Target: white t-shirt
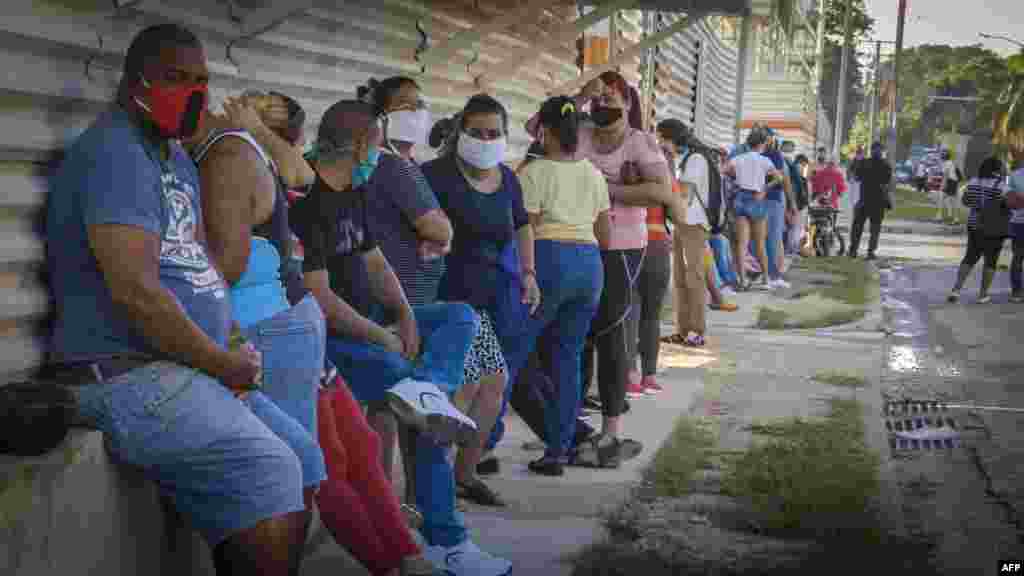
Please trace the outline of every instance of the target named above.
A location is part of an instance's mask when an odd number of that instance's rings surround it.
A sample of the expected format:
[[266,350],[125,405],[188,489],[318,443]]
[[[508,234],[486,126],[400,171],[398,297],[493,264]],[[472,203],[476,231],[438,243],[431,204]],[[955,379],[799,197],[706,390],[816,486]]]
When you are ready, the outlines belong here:
[[946,160],[943,164],[943,175],[946,182],[957,179],[956,170],[956,166],[952,160]]
[[735,169],[736,177],[736,184],[742,189],[760,192],[765,189],[767,174],[775,169],[773,162],[767,157],[756,151],[750,151],[734,158],[731,162]]
[[[705,157],[699,154],[690,154],[685,162],[685,169],[680,177],[680,181],[691,185],[689,189],[688,206],[684,221],[689,225],[701,225],[705,227],[710,227],[704,207],[708,205],[709,195],[708,163]],[[700,197],[698,201],[694,193]]]

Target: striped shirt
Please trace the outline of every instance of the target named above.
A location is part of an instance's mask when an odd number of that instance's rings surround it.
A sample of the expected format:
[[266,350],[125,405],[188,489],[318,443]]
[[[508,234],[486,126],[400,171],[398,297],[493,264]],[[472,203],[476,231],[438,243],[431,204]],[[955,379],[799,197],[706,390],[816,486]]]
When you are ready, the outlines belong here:
[[440,258],[424,261],[419,256],[419,237],[413,223],[420,217],[431,211],[440,209],[437,199],[418,165],[391,153],[383,153],[370,183],[373,187],[373,200],[380,247],[402,286],[409,304],[419,306],[434,302],[437,298],[439,283],[444,271],[444,259]]
[[[1013,173],[1009,179],[1009,190],[1020,194],[1024,194],[1024,168],[1023,168]],[[1024,226],[1024,208],[1012,209],[1010,222],[1016,225]]]
[[978,219],[978,214],[987,201],[1002,199],[1005,193],[1003,182],[999,179],[986,179],[972,178],[969,182],[963,197],[962,201],[964,205],[970,208],[970,213],[968,217],[968,231],[976,231]]

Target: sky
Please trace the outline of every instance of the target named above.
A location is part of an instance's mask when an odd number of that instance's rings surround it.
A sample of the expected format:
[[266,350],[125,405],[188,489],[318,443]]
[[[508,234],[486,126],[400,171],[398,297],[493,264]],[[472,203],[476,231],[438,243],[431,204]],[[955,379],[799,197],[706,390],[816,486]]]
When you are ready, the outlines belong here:
[[[982,39],[978,36],[979,32],[1008,36],[1024,44],[1024,0],[908,0],[908,10],[904,34],[904,47],[911,47],[922,44],[968,45],[978,43],[1005,56],[1016,52],[1019,48],[1007,41]],[[898,0],[865,0],[870,15],[875,18],[874,39],[896,41],[898,13]]]

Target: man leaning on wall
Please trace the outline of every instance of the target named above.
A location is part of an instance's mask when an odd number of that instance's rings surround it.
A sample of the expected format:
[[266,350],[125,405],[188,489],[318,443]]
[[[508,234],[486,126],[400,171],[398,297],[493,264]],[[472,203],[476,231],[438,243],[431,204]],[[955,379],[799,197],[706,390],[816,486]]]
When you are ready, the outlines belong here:
[[212,546],[217,574],[297,575],[304,527],[301,446],[290,446],[275,431],[299,426],[269,401],[258,418],[248,406],[261,373],[261,357],[252,347],[228,348],[231,317],[226,280],[206,249],[196,167],[177,141],[193,134],[206,107],[209,74],[202,45],[190,31],[175,25],[159,25],[142,30],[129,46],[116,101],[69,148],[53,178],[47,211],[48,269],[52,279],[56,315],[51,352],[54,380],[70,389],[80,421],[104,432],[112,458],[138,467],[160,487]]

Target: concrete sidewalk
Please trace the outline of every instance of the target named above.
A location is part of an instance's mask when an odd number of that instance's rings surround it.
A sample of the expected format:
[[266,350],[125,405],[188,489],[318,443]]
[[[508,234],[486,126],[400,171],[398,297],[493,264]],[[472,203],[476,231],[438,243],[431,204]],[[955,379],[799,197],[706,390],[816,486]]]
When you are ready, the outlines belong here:
[[[682,414],[718,417],[724,428],[723,443],[734,449],[745,449],[750,437],[742,428],[751,421],[817,413],[822,405],[813,398],[838,392],[833,387],[810,380],[815,372],[844,365],[863,372],[873,381],[881,362],[881,333],[877,331],[877,315],[871,314],[856,326],[841,330],[816,330],[773,332],[754,329],[758,306],[788,298],[793,292],[810,286],[793,271],[794,289],[783,292],[747,292],[731,298],[742,307],[736,312],[709,311],[709,346],[701,351],[666,344],[661,347],[659,380],[666,390],[659,395],[629,401],[632,409],[624,418],[624,436],[640,441],[644,446],[642,454],[616,470],[567,469],[564,478],[541,477],[528,472],[526,464],[540,453],[523,450],[524,443],[537,440],[514,414],[508,417],[506,438],[496,451],[501,463],[500,473],[485,480],[510,503],[506,509],[483,508],[469,505],[464,515],[476,542],[484,549],[514,561],[514,573],[541,576],[569,576],[573,567],[563,560],[604,537],[601,515],[625,502],[639,483],[641,475]],[[725,390],[705,387],[705,369],[716,361],[736,366],[737,381]],[[341,553],[332,541],[319,547],[304,575],[315,576],[331,574],[332,559]],[[674,332],[672,324],[663,324],[663,334]],[[592,422],[599,427],[599,415]]]

